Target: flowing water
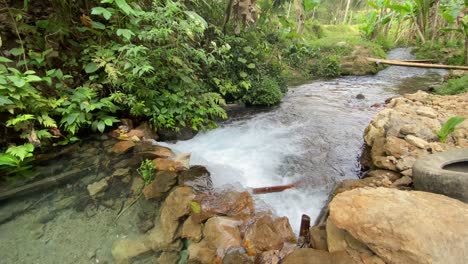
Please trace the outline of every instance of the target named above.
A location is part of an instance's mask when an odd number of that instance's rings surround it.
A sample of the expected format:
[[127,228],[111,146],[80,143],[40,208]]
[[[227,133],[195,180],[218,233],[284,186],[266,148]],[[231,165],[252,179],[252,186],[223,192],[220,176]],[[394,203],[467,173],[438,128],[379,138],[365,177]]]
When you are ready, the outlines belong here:
[[[327,200],[328,194],[335,183],[347,178],[357,178],[360,172],[359,157],[363,143],[362,134],[372,117],[379,109],[375,104],[381,104],[388,98],[402,93],[413,92],[419,89],[427,89],[429,85],[440,82],[442,71],[391,66],[373,76],[352,76],[323,81],[316,81],[292,88],[278,107],[265,111],[250,111],[224,122],[217,129],[199,134],[193,139],[168,145],[178,152],[192,152],[192,164],[205,164],[211,172],[214,185],[218,188],[246,188],[288,184],[302,181],[299,187],[282,192],[255,196],[257,208],[273,209],[279,216],[287,215],[296,232],[303,213],[315,218]],[[145,223],[144,219],[154,219],[154,204],[141,200],[118,219],[116,217],[125,205],[130,203],[131,194],[118,185],[126,180],[111,180],[106,196],[98,201],[90,199],[86,189],[87,185],[111,175],[116,168],[126,168],[139,165],[122,157],[116,158],[105,152],[111,145],[108,141],[100,139],[75,145],[71,155],[55,159],[35,169],[43,174],[56,175],[78,167],[83,173],[66,184],[24,197],[0,202],[0,263],[113,263],[110,251],[113,241],[123,237],[135,237],[142,228],[138,223]],[[412,58],[407,49],[397,49],[389,53],[390,58]],[[133,181],[137,178],[136,171],[132,169]],[[155,259],[140,263],[153,263]]]
[[[178,142],[169,146],[176,150],[192,153],[192,161],[197,164],[206,164],[211,173],[215,187],[224,188],[239,187],[259,187],[290,184],[301,181],[300,187],[279,193],[264,194],[255,196],[259,205],[273,208],[279,216],[287,215],[294,229],[298,231],[302,214],[306,214],[315,219],[326,201],[329,193],[334,184],[346,178],[357,178],[360,171],[359,157],[363,143],[362,135],[365,128],[379,108],[373,107],[375,103],[383,104],[386,99],[398,94],[427,89],[430,84],[439,81],[444,71],[392,66],[380,72],[375,76],[349,76],[326,81],[316,81],[292,88],[278,108],[267,112],[250,114],[237,120],[230,120],[213,131],[201,133],[191,140]],[[407,49],[396,49],[389,53],[389,58],[410,59],[413,57]],[[358,99],[362,94],[365,99]]]

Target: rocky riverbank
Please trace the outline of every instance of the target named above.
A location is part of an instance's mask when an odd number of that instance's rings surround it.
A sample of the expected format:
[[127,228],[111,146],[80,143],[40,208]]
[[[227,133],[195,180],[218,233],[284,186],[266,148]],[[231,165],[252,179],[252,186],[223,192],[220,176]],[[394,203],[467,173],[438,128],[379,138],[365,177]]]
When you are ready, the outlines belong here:
[[[437,134],[442,124],[455,115],[468,116],[468,95],[442,97],[419,92],[390,100],[382,111],[378,113],[365,132],[365,141],[369,148],[368,165],[371,169],[366,178],[343,181],[335,190],[328,208],[328,217],[309,229],[307,237],[297,239],[286,217],[276,217],[270,212],[256,210],[251,194],[245,191],[216,191],[212,189],[208,171],[202,166],[179,166],[173,155],[167,155],[154,161],[161,163],[162,159],[174,159],[169,167],[160,168],[156,180],[142,191],[147,199],[160,199],[168,194],[164,201],[154,227],[138,237],[131,239],[121,239],[114,242],[112,253],[117,263],[124,263],[148,253],[159,255],[159,263],[177,263],[181,259],[189,263],[258,263],[262,264],[289,263],[464,263],[468,256],[468,230],[466,226],[468,219],[468,205],[460,201],[441,195],[411,190],[412,178],[411,167],[416,159],[427,154],[468,146],[468,125],[466,121],[456,128],[445,143],[439,142]],[[159,151],[161,147],[151,145],[147,152]]]

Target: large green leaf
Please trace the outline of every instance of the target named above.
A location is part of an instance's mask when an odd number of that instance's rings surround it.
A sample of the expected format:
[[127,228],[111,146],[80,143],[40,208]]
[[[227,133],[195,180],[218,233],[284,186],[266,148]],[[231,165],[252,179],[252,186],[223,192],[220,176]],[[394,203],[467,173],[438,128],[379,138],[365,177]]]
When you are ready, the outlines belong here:
[[135,14],[135,11],[129,6],[125,0],[115,0],[115,2],[120,9],[126,14],[128,15],[131,14]]
[[9,104],[13,104],[13,102],[5,96],[1,96],[0,94],[0,106],[6,105]]
[[93,62],[88,63],[85,67],[85,72],[88,73],[92,73],[98,70],[98,68],[99,68],[97,64]]
[[438,136],[441,142],[445,142],[448,135],[454,132],[456,126],[463,122],[465,119],[464,117],[454,116],[456,117],[451,117],[442,127],[438,133]]
[[96,15],[101,15],[107,20],[109,20],[111,18],[112,14],[108,9],[101,7],[94,7],[92,10],[91,14]]
[[5,154],[1,153],[0,156],[0,166],[17,166],[19,163],[20,162],[19,159],[9,154]]

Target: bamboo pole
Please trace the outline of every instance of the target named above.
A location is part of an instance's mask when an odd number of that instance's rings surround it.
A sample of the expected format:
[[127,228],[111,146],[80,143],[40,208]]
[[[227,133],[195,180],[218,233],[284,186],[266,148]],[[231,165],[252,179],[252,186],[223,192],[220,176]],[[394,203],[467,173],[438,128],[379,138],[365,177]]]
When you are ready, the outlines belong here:
[[301,184],[303,182],[301,181],[295,183],[286,185],[270,186],[266,187],[252,188],[252,193],[255,194],[261,194],[277,192],[281,192],[288,189],[294,188]]
[[407,62],[399,60],[375,59],[377,58],[367,58],[368,61],[385,64],[401,66],[414,67],[426,68],[445,69],[450,69],[463,70],[468,71],[468,66],[449,65],[439,64],[422,63],[416,62]]

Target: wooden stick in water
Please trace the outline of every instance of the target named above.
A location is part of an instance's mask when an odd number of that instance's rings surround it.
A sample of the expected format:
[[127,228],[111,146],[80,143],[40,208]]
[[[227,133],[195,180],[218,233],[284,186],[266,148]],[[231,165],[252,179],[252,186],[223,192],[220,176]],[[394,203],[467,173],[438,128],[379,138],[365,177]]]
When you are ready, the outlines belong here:
[[265,187],[252,188],[252,193],[255,194],[263,194],[268,193],[281,192],[288,189],[294,188],[298,186],[304,182],[300,181],[292,184],[284,185],[271,186]]

